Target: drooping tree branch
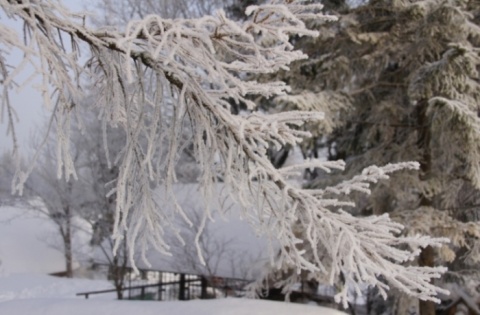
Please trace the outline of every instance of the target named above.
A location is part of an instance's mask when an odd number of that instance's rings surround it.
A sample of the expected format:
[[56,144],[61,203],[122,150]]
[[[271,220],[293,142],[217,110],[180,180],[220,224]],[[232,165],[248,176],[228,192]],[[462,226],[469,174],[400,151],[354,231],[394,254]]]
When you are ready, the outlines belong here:
[[[0,5],[8,16],[21,19],[25,24],[25,43],[10,31],[0,38],[1,45],[22,50],[25,55],[23,63],[4,80],[11,83],[25,64],[31,64],[43,81],[41,88],[46,106],[55,102],[58,127],[59,176],[76,177],[68,146],[70,123],[78,106],[84,106],[85,89],[81,81],[87,79],[94,82],[101,119],[107,124],[122,128],[126,136],[124,148],[114,159],[119,168],[116,186],[109,194],[116,196],[116,212],[114,236],[119,246],[125,236],[132,264],[136,246],[144,253],[149,246],[168,255],[170,247],[163,237],[168,229],[181,239],[178,227],[173,224],[178,216],[193,224],[174,196],[172,185],[176,182],[175,166],[181,153],[191,142],[201,171],[199,178],[205,203],[205,218],[197,231],[202,232],[205,220],[211,218],[210,200],[213,196],[213,186],[220,176],[234,198],[243,208],[242,216],[271,240],[271,249],[279,249],[279,256],[272,255],[272,267],[327,273],[332,281],[341,274],[358,289],[361,283],[377,286],[384,295],[389,286],[377,279],[382,276],[389,284],[421,299],[434,300],[437,293],[445,291],[430,284],[430,279],[441,276],[444,268],[422,268],[399,265],[418,254],[418,250],[402,249],[441,245],[446,240],[427,237],[400,237],[401,225],[392,222],[388,217],[354,218],[339,209],[353,204],[349,201],[326,198],[325,194],[347,195],[352,191],[368,192],[370,183],[389,178],[387,174],[403,169],[417,169],[417,163],[406,163],[368,168],[360,175],[337,186],[320,191],[298,188],[286,179],[300,168],[317,167],[327,171],[344,168],[343,161],[331,162],[311,160],[294,167],[278,170],[271,163],[266,151],[270,145],[296,145],[311,134],[296,128],[306,122],[322,120],[323,113],[295,111],[271,115],[255,112],[244,116],[231,114],[229,102],[244,103],[253,111],[255,104],[248,96],[271,97],[285,95],[289,88],[281,82],[257,82],[246,78],[250,74],[265,74],[288,68],[291,62],[308,57],[290,44],[290,35],[317,36],[317,32],[307,28],[304,21],[314,19],[328,21],[335,19],[320,13],[321,5],[290,0],[249,7],[246,12],[251,18],[241,25],[229,20],[223,12],[196,19],[166,19],[153,15],[129,23],[124,32],[108,29],[93,30],[82,24],[82,18],[73,14],[54,1],[0,1]],[[154,198],[158,187],[165,187],[165,193],[171,195],[174,207],[163,207]],[[84,68],[79,61],[82,44],[90,49],[91,57]],[[322,262],[319,252],[326,247],[331,259],[329,267]],[[17,188],[21,191],[27,172],[17,176]],[[348,291],[344,290],[337,297],[346,304]],[[301,238],[295,230],[300,224],[304,234]],[[53,87],[55,99],[49,93]]]

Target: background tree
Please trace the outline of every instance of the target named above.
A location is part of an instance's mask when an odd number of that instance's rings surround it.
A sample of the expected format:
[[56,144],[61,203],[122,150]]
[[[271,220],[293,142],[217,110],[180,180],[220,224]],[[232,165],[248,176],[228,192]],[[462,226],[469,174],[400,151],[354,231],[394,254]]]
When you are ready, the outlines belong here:
[[[121,151],[126,137],[123,131],[119,128],[112,128],[98,119],[99,110],[87,105],[93,101],[90,94],[82,103],[82,126],[73,130],[72,140],[75,145],[75,149],[84,153],[78,163],[82,168],[82,176],[78,181],[82,188],[82,195],[83,201],[81,206],[82,216],[90,225],[92,233],[90,245],[101,253],[102,260],[108,263],[108,279],[112,281],[116,290],[118,300],[123,298],[123,291],[127,274],[130,270],[128,263],[128,252],[126,240],[122,241],[115,256],[111,255],[114,244],[112,236],[115,220],[116,199],[111,191],[114,187],[114,183],[119,174],[118,157]],[[92,91],[96,90],[92,86]]]
[[[174,220],[179,217],[193,225],[172,194],[175,207],[167,209],[155,203],[151,195],[156,186],[164,184],[168,192],[172,192],[177,158],[188,142],[181,139],[188,128],[195,158],[201,169],[199,180],[206,206],[199,234],[210,217],[209,201],[213,196],[213,187],[218,178],[222,178],[231,195],[243,208],[243,217],[271,240],[271,247],[282,249],[271,263],[272,269],[285,268],[328,274],[333,279],[342,274],[349,286],[358,287],[362,282],[375,286],[386,296],[387,283],[424,300],[436,300],[436,294],[444,291],[428,282],[443,272],[442,268],[404,266],[400,264],[417,256],[419,247],[438,246],[445,240],[428,237],[397,236],[403,227],[393,222],[386,216],[355,218],[340,209],[353,204],[341,198],[353,191],[369,192],[369,184],[388,177],[390,173],[403,169],[414,169],[419,166],[414,162],[368,168],[352,179],[323,189],[310,190],[297,187],[286,179],[303,168],[316,167],[326,170],[343,169],[344,162],[312,160],[280,170],[271,165],[267,150],[269,144],[295,146],[311,133],[300,130],[303,123],[321,120],[324,114],[308,111],[297,111],[266,115],[259,111],[246,115],[232,115],[230,108],[231,102],[244,103],[247,108],[254,109],[256,104],[249,98],[253,96],[266,97],[284,95],[289,87],[278,81],[260,82],[248,79],[250,74],[268,74],[287,68],[290,63],[307,57],[290,43],[291,36],[318,36],[317,32],[308,28],[304,21],[326,21],[336,19],[318,12],[322,6],[293,0],[272,2],[265,5],[249,7],[247,14],[250,18],[243,23],[237,23],[227,18],[223,11],[197,19],[166,19],[153,15],[129,23],[123,32],[117,29],[94,29],[84,24],[84,16],[73,14],[54,1],[29,2],[0,0],[0,5],[7,16],[19,19],[24,23],[25,36],[20,36],[13,30],[2,26],[0,40],[2,52],[15,47],[24,53],[23,64],[10,72],[2,72],[2,84],[6,90],[14,86],[14,79],[24,64],[31,64],[42,79],[41,89],[45,103],[55,109],[55,120],[59,136],[57,141],[58,173],[66,178],[78,178],[69,149],[72,120],[79,118],[77,108],[85,95],[84,79],[91,79],[100,92],[95,102],[101,109],[100,117],[107,125],[123,128],[126,138],[118,160],[119,172],[115,187],[116,205],[114,232],[117,248],[126,239],[131,262],[136,244],[144,251],[148,246],[167,253],[169,248],[164,239],[165,231],[179,232]],[[89,48],[91,55],[85,66],[79,62],[79,48],[82,44]],[[163,118],[167,113],[165,93],[173,104],[173,114],[167,124]],[[15,186],[20,190],[29,173],[17,173]],[[327,266],[320,258],[319,251],[327,248],[331,260]],[[337,300],[347,303],[348,289],[337,294]],[[299,222],[307,235],[300,239],[295,229]],[[1,69],[11,69],[0,59]],[[197,236],[199,259],[203,261]],[[311,247],[309,258],[303,249]],[[11,104],[3,102],[6,108],[11,110]]]
[[[66,261],[66,277],[72,277],[74,256],[79,253],[92,252],[78,247],[88,245],[73,241],[76,233],[80,231],[84,233],[84,238],[91,237],[90,243],[88,247],[99,248],[108,262],[109,268],[108,278],[113,281],[119,299],[122,298],[125,276],[128,270],[127,261],[126,244],[122,244],[116,256],[112,257],[111,253],[114,243],[111,235],[113,231],[115,214],[115,197],[108,193],[113,188],[113,183],[118,176],[118,167],[115,162],[126,136],[120,129],[108,127],[98,119],[99,110],[86,105],[91,102],[92,97],[86,97],[80,110],[82,118],[81,122],[73,121],[69,150],[76,167],[77,180],[70,179],[67,183],[64,179],[58,178],[57,169],[58,156],[56,156],[55,147],[57,134],[55,129],[49,132],[47,126],[37,134],[50,133],[46,143],[42,146],[37,142],[34,146],[41,147],[37,161],[38,166],[34,169],[26,184],[26,189],[32,201],[25,206],[44,213],[57,225],[63,246],[62,250]],[[90,255],[80,262],[85,265],[89,264]],[[15,167],[11,167],[10,179],[12,178]],[[36,201],[35,198],[40,198],[40,202]]]
[[122,0],[118,1],[106,0],[96,1],[90,4],[97,10],[101,10],[102,14],[93,17],[95,23],[111,26],[116,25],[122,26],[134,19],[144,18],[149,15],[156,14],[164,18],[198,18],[203,16],[212,14],[215,10],[223,8],[231,4],[234,0],[200,0],[196,1],[186,0],[167,0],[161,1],[139,0]]
[[[74,217],[79,215],[79,211],[81,206],[83,192],[78,181],[71,180],[66,182],[56,177],[57,161],[55,156],[53,147],[54,143],[51,141],[41,148],[41,156],[37,159],[38,164],[25,186],[31,195],[40,198],[41,202],[35,202],[31,204],[31,207],[46,214],[56,225],[63,244],[62,250],[65,260],[65,276],[71,278],[73,274],[74,251],[73,240],[74,234],[79,227],[74,223]],[[80,154],[77,150],[73,155],[73,161],[77,161]]]

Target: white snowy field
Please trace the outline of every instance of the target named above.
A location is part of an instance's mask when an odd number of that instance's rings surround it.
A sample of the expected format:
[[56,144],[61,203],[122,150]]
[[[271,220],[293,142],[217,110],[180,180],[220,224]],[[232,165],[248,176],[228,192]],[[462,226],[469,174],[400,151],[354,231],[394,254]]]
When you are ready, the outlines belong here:
[[0,276],[0,314],[31,315],[125,315],[139,314],[146,315],[188,315],[192,314],[199,315],[288,315],[296,314],[309,315],[341,315],[346,313],[330,309],[311,305],[303,305],[259,300],[237,299],[232,298],[226,299],[167,302],[135,301],[119,301],[114,299],[114,295],[102,295],[92,296],[87,300],[74,294],[79,292],[111,288],[111,284],[105,281],[97,280],[67,279],[35,274],[13,274],[6,276]]
[[23,301],[16,300],[6,303],[0,303],[0,312],[4,314],[27,315],[66,315],[130,315],[134,314],[151,315],[237,315],[291,315],[295,314],[310,315],[339,315],[346,314],[338,311],[309,305],[289,304],[281,302],[277,302],[258,300],[225,299],[219,300],[201,300],[181,302],[116,301],[92,300],[76,300],[40,299],[31,299],[33,300]]

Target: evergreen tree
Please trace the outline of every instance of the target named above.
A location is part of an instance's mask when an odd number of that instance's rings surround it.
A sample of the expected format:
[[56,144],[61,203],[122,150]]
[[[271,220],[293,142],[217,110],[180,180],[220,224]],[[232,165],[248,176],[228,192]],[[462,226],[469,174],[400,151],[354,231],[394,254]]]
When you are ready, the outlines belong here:
[[[283,73],[283,80],[293,87],[292,94],[275,99],[287,109],[307,109],[328,112],[333,119],[324,124],[307,126],[318,136],[302,146],[306,155],[318,155],[319,150],[324,146],[329,159],[346,159],[348,171],[338,175],[336,180],[351,176],[368,165],[416,160],[420,163],[421,172],[404,172],[391,181],[377,185],[368,199],[359,200],[352,212],[357,215],[388,213],[396,220],[407,226],[407,233],[411,235],[419,233],[448,237],[452,242],[435,251],[430,247],[423,250],[417,263],[428,266],[440,263],[450,263],[450,271],[443,281],[458,281],[465,277],[465,267],[474,264],[469,270],[478,270],[480,226],[478,221],[480,180],[480,123],[479,114],[480,89],[478,69],[480,65],[480,2],[464,0],[430,0],[424,1],[374,0],[354,8],[336,7],[336,13],[341,15],[339,21],[320,26],[320,37],[313,39],[292,39],[311,58],[296,63],[289,72]],[[331,184],[332,177],[326,178],[317,172],[309,187],[318,188]],[[434,303],[420,302],[420,314],[434,314]]]

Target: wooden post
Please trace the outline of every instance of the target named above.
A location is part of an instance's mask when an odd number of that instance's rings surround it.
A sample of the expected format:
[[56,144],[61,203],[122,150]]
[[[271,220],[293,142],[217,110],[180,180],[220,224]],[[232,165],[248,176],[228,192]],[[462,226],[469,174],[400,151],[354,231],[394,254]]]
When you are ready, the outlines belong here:
[[128,272],[129,284],[128,295],[128,299],[131,300],[131,285],[132,287],[131,280],[131,271]]
[[202,276],[201,279],[201,299],[206,299],[207,297],[207,282],[206,278]]
[[179,291],[179,300],[186,300],[185,297],[185,290],[186,286],[185,279],[185,274],[180,274]]
[[162,288],[163,280],[163,276],[161,272],[159,276],[159,281],[158,296],[158,300],[161,301],[162,299],[162,294],[163,286]]

